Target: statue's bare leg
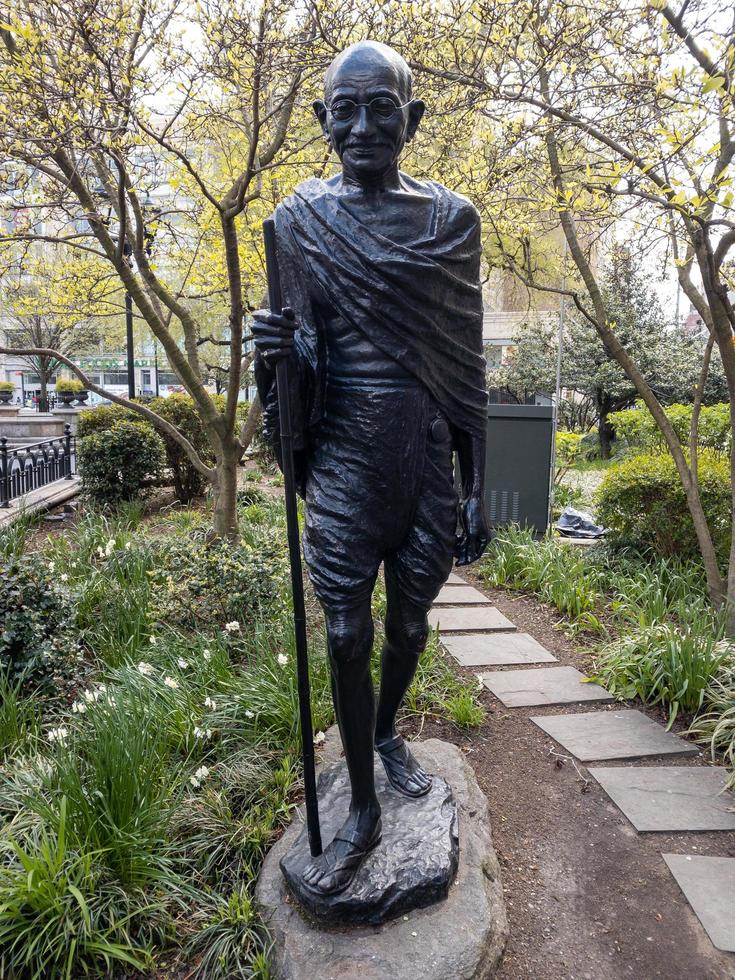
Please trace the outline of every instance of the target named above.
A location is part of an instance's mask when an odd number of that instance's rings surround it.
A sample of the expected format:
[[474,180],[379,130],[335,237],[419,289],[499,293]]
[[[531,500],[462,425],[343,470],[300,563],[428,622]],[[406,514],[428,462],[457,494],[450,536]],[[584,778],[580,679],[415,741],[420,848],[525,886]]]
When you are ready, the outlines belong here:
[[386,573],[387,608],[385,626],[385,638],[381,660],[382,666],[380,692],[376,719],[375,746],[381,757],[390,783],[397,790],[407,796],[418,797],[427,794],[431,787],[431,778],[421,767],[395,728],[396,715],[415,673],[420,655],[425,649],[428,637],[428,621],[425,609],[410,601],[402,592],[396,579],[387,567]]
[[365,856],[381,839],[380,806],[375,792],[373,750],[375,719],[374,692],[369,668],[374,632],[369,600],[358,607],[338,613],[325,612],[335,708],[351,784],[352,795],[348,817],[322,855],[306,867],[303,877],[304,884],[317,894],[326,895],[338,893],[348,887]]

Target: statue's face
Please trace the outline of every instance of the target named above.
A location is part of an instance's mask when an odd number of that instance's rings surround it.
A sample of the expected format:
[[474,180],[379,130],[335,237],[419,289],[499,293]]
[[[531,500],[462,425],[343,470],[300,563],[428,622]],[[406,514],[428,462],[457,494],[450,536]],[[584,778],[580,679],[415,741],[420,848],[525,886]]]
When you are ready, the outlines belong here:
[[[359,50],[339,65],[330,80],[325,102],[316,102],[314,108],[326,135],[331,141],[342,163],[345,174],[358,182],[373,183],[393,169],[406,142],[413,137],[425,108],[419,100],[409,101],[406,79],[395,65],[373,50]],[[358,104],[350,116],[348,100]],[[381,100],[372,107],[366,105],[376,99]],[[388,103],[396,107],[391,114]]]

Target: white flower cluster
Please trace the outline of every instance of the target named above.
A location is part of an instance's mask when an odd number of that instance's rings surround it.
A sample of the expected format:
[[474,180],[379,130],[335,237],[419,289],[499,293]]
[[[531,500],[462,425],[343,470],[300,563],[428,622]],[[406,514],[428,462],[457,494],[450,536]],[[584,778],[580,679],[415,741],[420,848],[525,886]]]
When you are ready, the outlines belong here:
[[63,743],[67,738],[69,733],[67,728],[61,725],[60,727],[51,729],[48,734],[47,738],[50,743]]
[[105,696],[109,704],[114,706],[115,702],[112,696],[108,694],[106,684],[100,684],[97,690],[87,689],[83,692],[82,697],[72,704],[72,713],[79,714],[83,714],[87,711],[87,706],[98,701]]
[[211,710],[216,710],[216,703],[211,697],[207,696],[204,701],[204,706]]
[[116,542],[114,538],[108,539],[108,541],[104,549],[100,545],[97,549],[97,553],[98,557],[103,558],[109,558],[115,549]]
[[324,742],[326,737],[324,731],[318,731],[314,737],[314,745],[319,745]]
[[197,790],[203,783],[209,775],[209,769],[202,765],[190,778],[190,782]]
[[282,667],[284,667],[288,664],[289,660],[288,655],[282,654],[278,654],[277,659],[278,664]]
[[177,660],[177,664],[180,669],[184,670],[188,668],[188,663],[181,657],[180,656]]
[[197,739],[210,739],[212,736],[212,729],[208,728],[204,729],[195,726],[194,731],[194,737]]
[[230,621],[224,625],[224,630],[230,634],[240,632],[240,625],[238,621]]
[[173,678],[167,675],[164,679],[164,685],[172,689],[179,689],[179,683]]
[[137,666],[138,671],[144,676],[151,676],[154,672],[153,666],[146,662],[139,662]]
[[202,653],[203,659],[207,662],[211,661],[212,653],[211,655],[211,650],[207,648],[205,648]]

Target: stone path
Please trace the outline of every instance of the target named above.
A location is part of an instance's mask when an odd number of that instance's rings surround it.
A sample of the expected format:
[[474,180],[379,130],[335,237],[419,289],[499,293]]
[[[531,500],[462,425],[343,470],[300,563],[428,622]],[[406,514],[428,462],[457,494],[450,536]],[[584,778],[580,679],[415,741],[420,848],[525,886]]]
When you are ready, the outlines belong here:
[[[514,624],[491,605],[487,597],[453,572],[428,617],[448,653],[463,667],[506,667],[522,665],[523,669],[496,670],[479,675],[484,685],[508,708],[610,701],[612,697],[602,686],[586,682],[585,676],[571,666],[546,666],[530,668],[526,665],[555,663],[557,659],[528,634],[518,633]],[[589,772],[638,832],[697,832],[735,829],[735,796],[725,789],[726,771],[718,767],[629,765],[590,768]],[[603,706],[594,711],[532,716],[530,720],[582,763],[647,759],[698,754],[696,746],[673,734],[641,712],[631,709],[606,710]],[[666,854],[662,857],[716,948],[735,952],[735,858]]]

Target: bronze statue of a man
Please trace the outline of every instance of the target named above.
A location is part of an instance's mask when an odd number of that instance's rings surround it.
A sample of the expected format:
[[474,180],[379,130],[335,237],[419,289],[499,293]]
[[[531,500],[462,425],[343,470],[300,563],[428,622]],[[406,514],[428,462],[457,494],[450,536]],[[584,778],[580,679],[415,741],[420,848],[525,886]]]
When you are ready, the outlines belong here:
[[[427,612],[453,566],[476,560],[489,540],[483,505],[486,410],[485,363],[482,354],[482,304],[479,280],[480,220],[470,201],[434,182],[415,180],[398,170],[399,154],[418,128],[425,106],[412,96],[412,73],[403,58],[384,44],[363,41],[346,49],[332,63],[325,78],[325,97],[313,105],[325,137],[341,160],[342,172],[328,180],[309,179],[276,209],[279,266],[287,307],[280,316],[265,310],[255,313],[256,377],[270,433],[279,432],[273,370],[278,357],[291,357],[298,480],[305,502],[304,553],[309,575],[325,613],[334,703],[351,783],[351,805],[348,818],[326,850],[305,870],[304,885],[319,896],[333,895],[348,887],[365,855],[381,841],[381,812],[374,785],[373,750],[379,752],[392,788],[412,798],[428,793],[432,783],[395,729],[395,718],[428,637]],[[381,562],[384,567],[387,601],[380,691],[376,710],[369,663],[374,639],[371,598]],[[462,498],[458,508],[451,454],[457,449],[462,477]]]

